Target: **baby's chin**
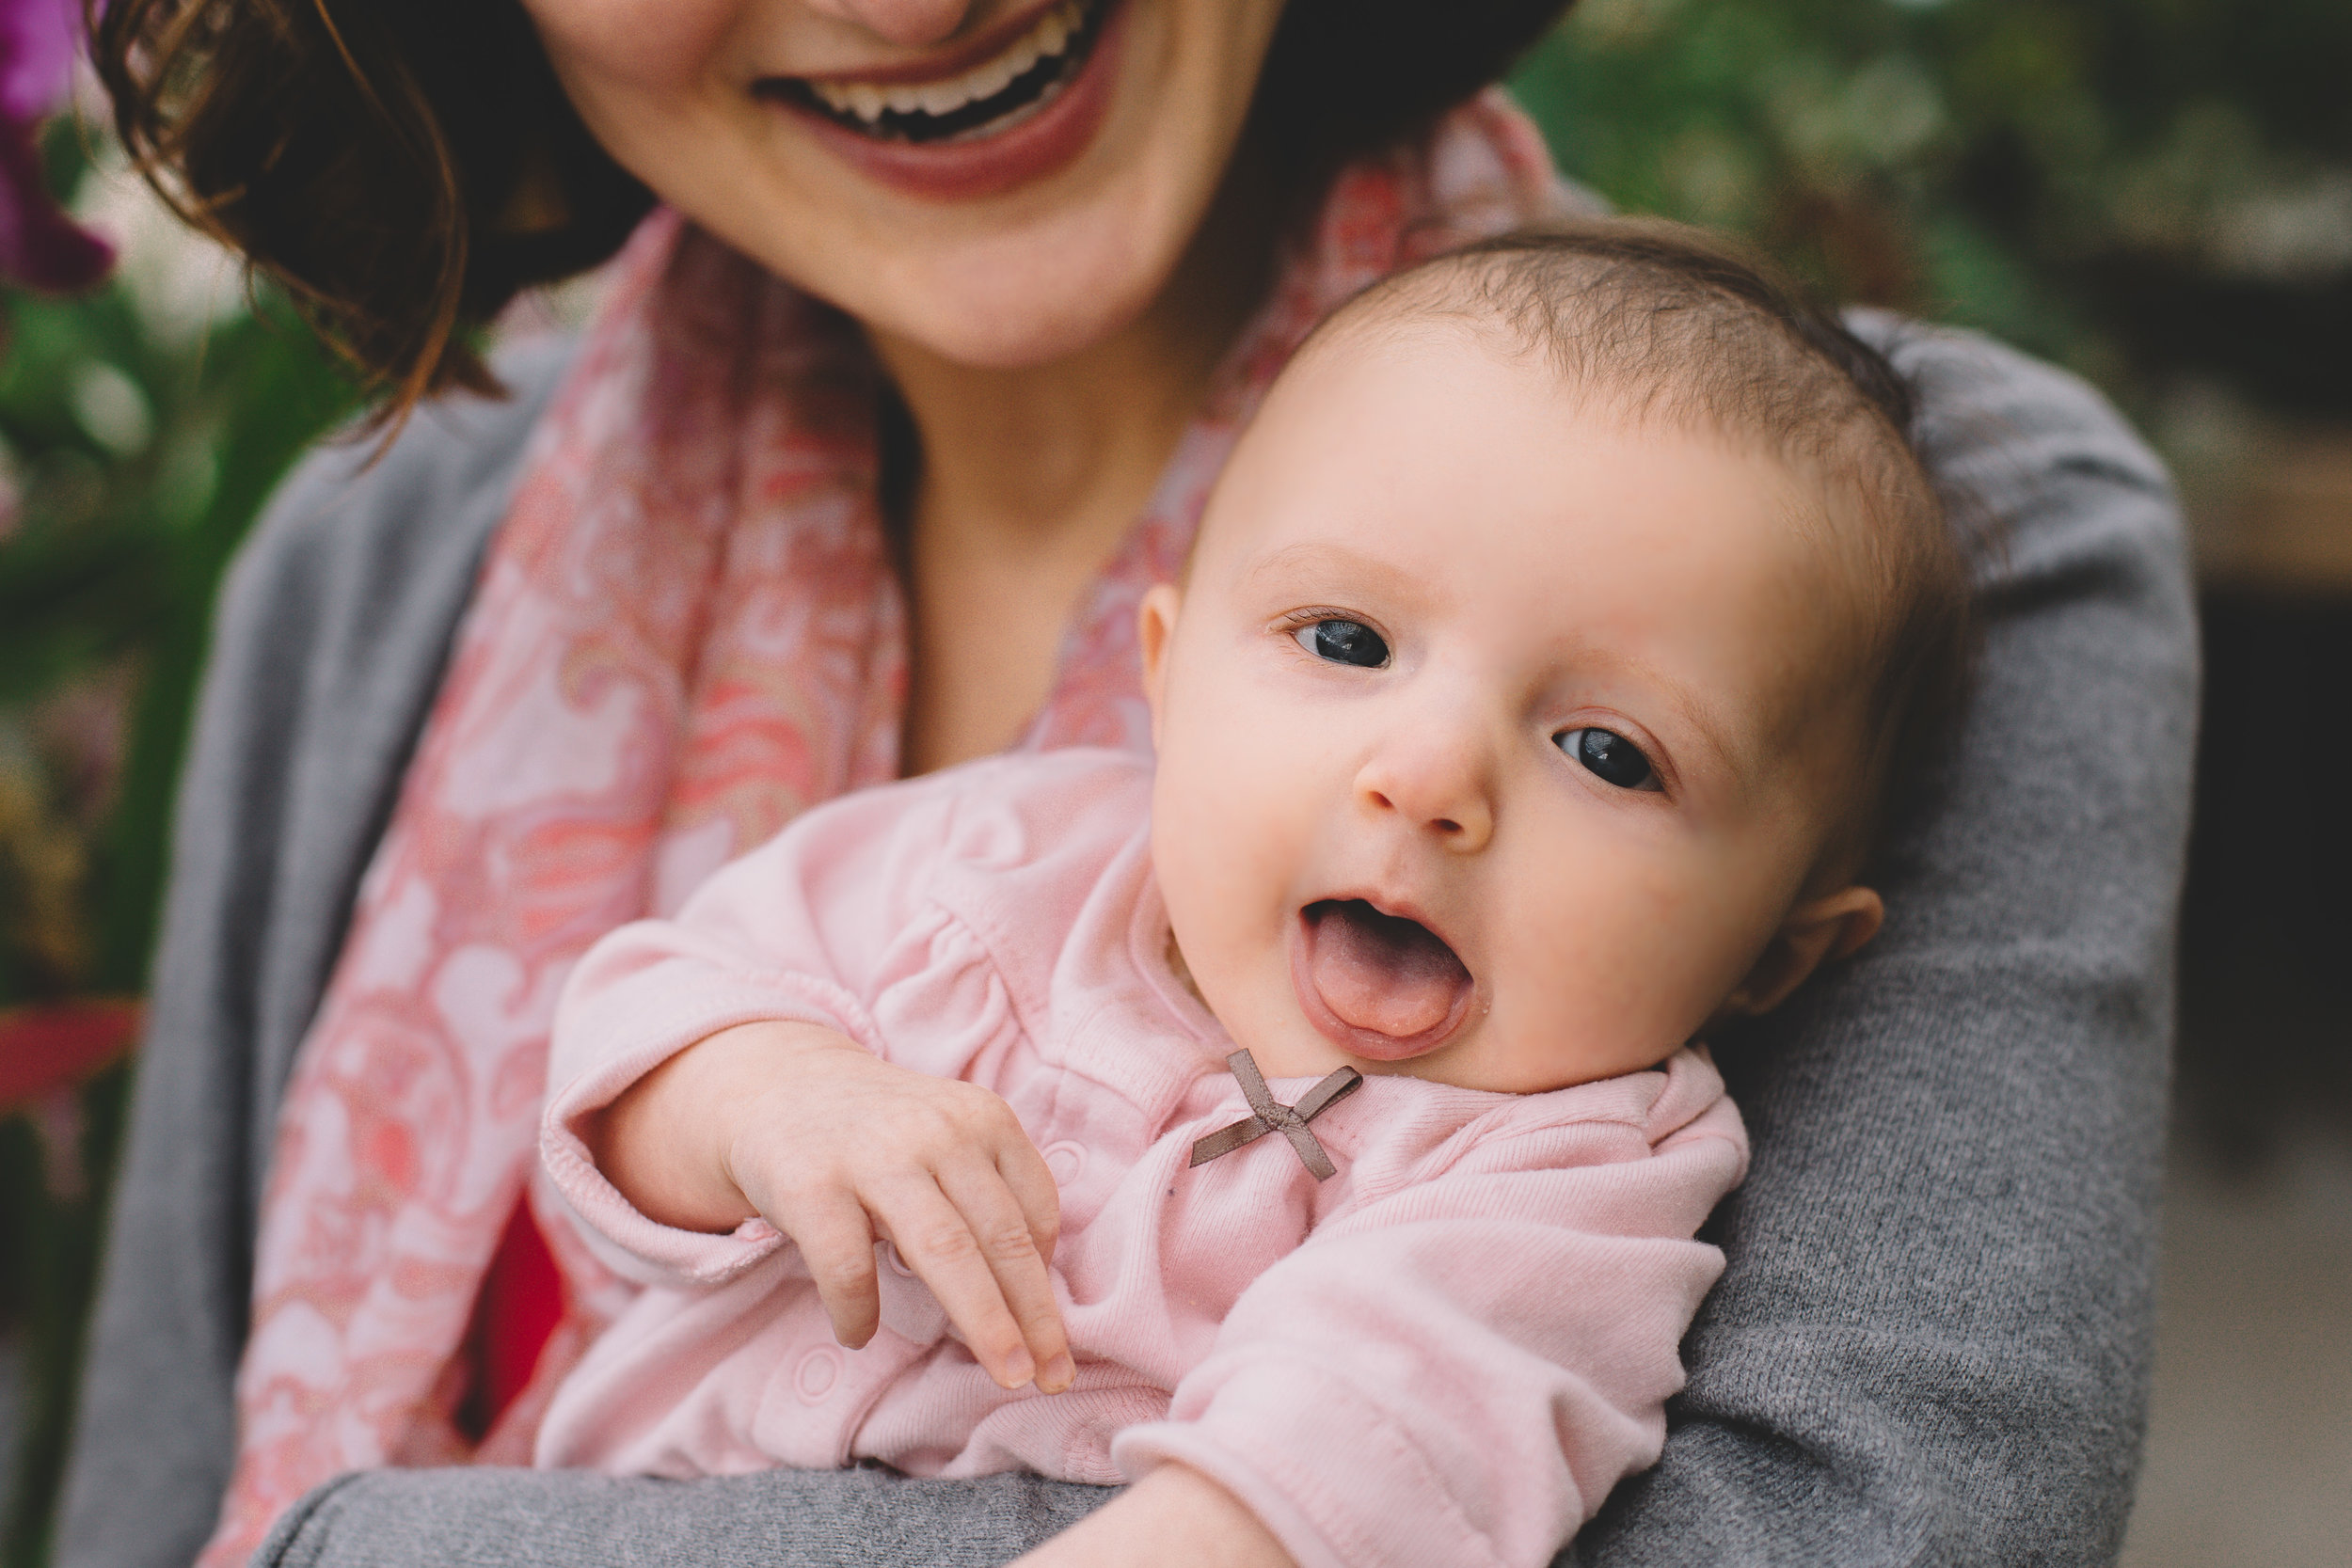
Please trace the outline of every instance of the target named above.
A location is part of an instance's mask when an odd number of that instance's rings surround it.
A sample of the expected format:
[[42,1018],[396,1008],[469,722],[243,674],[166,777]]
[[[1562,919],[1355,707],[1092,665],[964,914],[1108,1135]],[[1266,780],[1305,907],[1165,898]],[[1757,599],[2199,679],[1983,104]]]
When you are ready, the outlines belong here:
[[1283,1008],[1279,1018],[1256,1018],[1257,1028],[1228,1029],[1235,1043],[1249,1050],[1261,1071],[1270,1079],[1317,1078],[1342,1068],[1352,1068],[1368,1077],[1404,1077],[1461,1088],[1498,1093],[1528,1093],[1566,1086],[1602,1074],[1529,1069],[1527,1063],[1500,1061],[1479,1047],[1475,1028],[1462,1032],[1451,1042],[1405,1056],[1377,1056],[1346,1050],[1333,1043],[1295,1008]]
[[1550,1092],[1613,1078],[1639,1069],[1610,1070],[1581,1069],[1551,1065],[1532,1068],[1518,1064],[1482,1061],[1473,1053],[1442,1053],[1398,1063],[1353,1063],[1367,1076],[1401,1076],[1483,1093],[1523,1095]]
[[1566,1042],[1549,1031],[1541,1040],[1529,1038],[1488,1012],[1474,1020],[1446,1045],[1412,1056],[1391,1060],[1350,1056],[1347,1062],[1367,1075],[1403,1076],[1480,1092],[1518,1095],[1549,1092],[1662,1067],[1681,1047],[1630,1042]]

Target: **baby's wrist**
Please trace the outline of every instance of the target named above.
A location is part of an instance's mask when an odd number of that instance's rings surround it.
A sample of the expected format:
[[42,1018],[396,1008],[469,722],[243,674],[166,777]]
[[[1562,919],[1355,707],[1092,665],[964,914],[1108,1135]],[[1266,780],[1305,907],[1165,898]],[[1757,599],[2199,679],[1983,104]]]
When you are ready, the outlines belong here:
[[[788,1059],[803,1051],[830,1049],[827,1031],[795,1023],[761,1022],[723,1030],[681,1050],[631,1085],[584,1129],[596,1165],[622,1196],[650,1220],[677,1228],[724,1234],[758,1212],[733,1175],[736,1149],[755,1118],[757,1104],[789,1071]],[[856,1051],[854,1044],[835,1035],[840,1046]]]
[[763,1021],[721,1031],[690,1049],[707,1053],[710,1123],[715,1132],[716,1171],[746,1219],[758,1211],[738,1172],[753,1169],[763,1134],[770,1131],[773,1120],[761,1113],[767,1094],[792,1091],[827,1069],[827,1057],[846,1052],[864,1061],[872,1059],[863,1047],[836,1030],[797,1022]]
[[1018,1560],[1012,1568],[1136,1568],[1174,1562],[1201,1562],[1234,1568],[1295,1568],[1295,1560],[1256,1515],[1216,1481],[1181,1464],[1162,1465],[1107,1506]]

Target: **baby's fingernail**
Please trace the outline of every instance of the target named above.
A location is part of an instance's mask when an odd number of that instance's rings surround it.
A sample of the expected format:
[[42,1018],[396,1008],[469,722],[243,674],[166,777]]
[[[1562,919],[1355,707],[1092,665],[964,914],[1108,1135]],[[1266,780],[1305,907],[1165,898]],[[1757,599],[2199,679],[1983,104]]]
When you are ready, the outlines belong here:
[[1047,1364],[1039,1380],[1039,1387],[1046,1393],[1058,1393],[1069,1387],[1074,1379],[1074,1365],[1069,1353],[1057,1353]]
[[1018,1350],[1006,1359],[1002,1379],[1006,1386],[1015,1388],[1029,1384],[1035,1376],[1036,1369],[1033,1357],[1025,1350]]

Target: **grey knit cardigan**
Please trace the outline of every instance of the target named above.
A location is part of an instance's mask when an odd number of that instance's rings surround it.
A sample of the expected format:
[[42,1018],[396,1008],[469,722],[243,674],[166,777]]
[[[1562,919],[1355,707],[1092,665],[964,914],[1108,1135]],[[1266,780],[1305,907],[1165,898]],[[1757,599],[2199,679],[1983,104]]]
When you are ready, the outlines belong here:
[[[1987,626],[1979,696],[1950,767],[1902,804],[1882,877],[1891,918],[1876,944],[1727,1053],[1724,1067],[1755,1135],[1754,1174],[1708,1225],[1730,1262],[1685,1343],[1689,1371],[1661,1465],[1621,1486],[1568,1555],[1589,1564],[2093,1563],[2113,1559],[2129,1508],[2150,1367],[2153,1252],[2177,896],[2187,816],[2198,661],[2177,510],[2159,464],[2089,388],[1991,343],[1861,319],[1924,388],[1923,443],[1936,475],[2003,529],[1981,574]],[[349,447],[313,456],[286,485],[239,560],[222,603],[180,807],[171,888],[60,1531],[62,1568],[183,1568],[209,1531],[233,1453],[232,1380],[246,1325],[250,1259],[278,1101],[442,669],[452,632],[567,350],[550,343],[507,358],[512,402],[457,404],[419,417],[378,465]],[[983,1563],[1003,1561],[1101,1502],[1106,1491],[1021,1477],[936,1483],[868,1469],[676,1482],[503,1471],[375,1472],[322,1487],[283,1522],[258,1561],[330,1568]]]

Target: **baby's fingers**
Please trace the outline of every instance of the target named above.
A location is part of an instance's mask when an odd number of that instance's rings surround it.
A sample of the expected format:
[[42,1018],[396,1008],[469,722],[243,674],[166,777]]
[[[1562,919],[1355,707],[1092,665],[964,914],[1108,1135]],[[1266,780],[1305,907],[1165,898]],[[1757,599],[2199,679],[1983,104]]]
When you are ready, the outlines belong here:
[[1041,1257],[1050,1265],[1058,1238],[1059,1195],[1057,1184],[1045,1161],[1019,1125],[1009,1117],[1009,1129],[997,1140],[994,1162],[996,1172],[1020,1207]]
[[[961,1211],[929,1175],[905,1179],[869,1196],[870,1206],[909,1267],[926,1283],[982,1368],[1002,1386],[1015,1389],[1034,1380],[1039,1365],[999,1284],[985,1243]],[[1019,1244],[1035,1251],[1023,1224]]]
[[796,1243],[827,1307],[838,1342],[853,1350],[869,1342],[879,1323],[879,1298],[875,1269],[873,1227],[865,1210],[846,1187],[808,1198],[790,1214],[785,1228]]
[[1058,1223],[1058,1198],[1048,1171],[1025,1136],[1018,1143],[1043,1191],[1025,1194],[1001,1167],[1006,1162],[991,1162],[979,1154],[941,1170],[940,1185],[977,1238],[995,1283],[1035,1363],[1037,1386],[1044,1392],[1060,1392],[1070,1385],[1074,1371],[1048,1267]]

